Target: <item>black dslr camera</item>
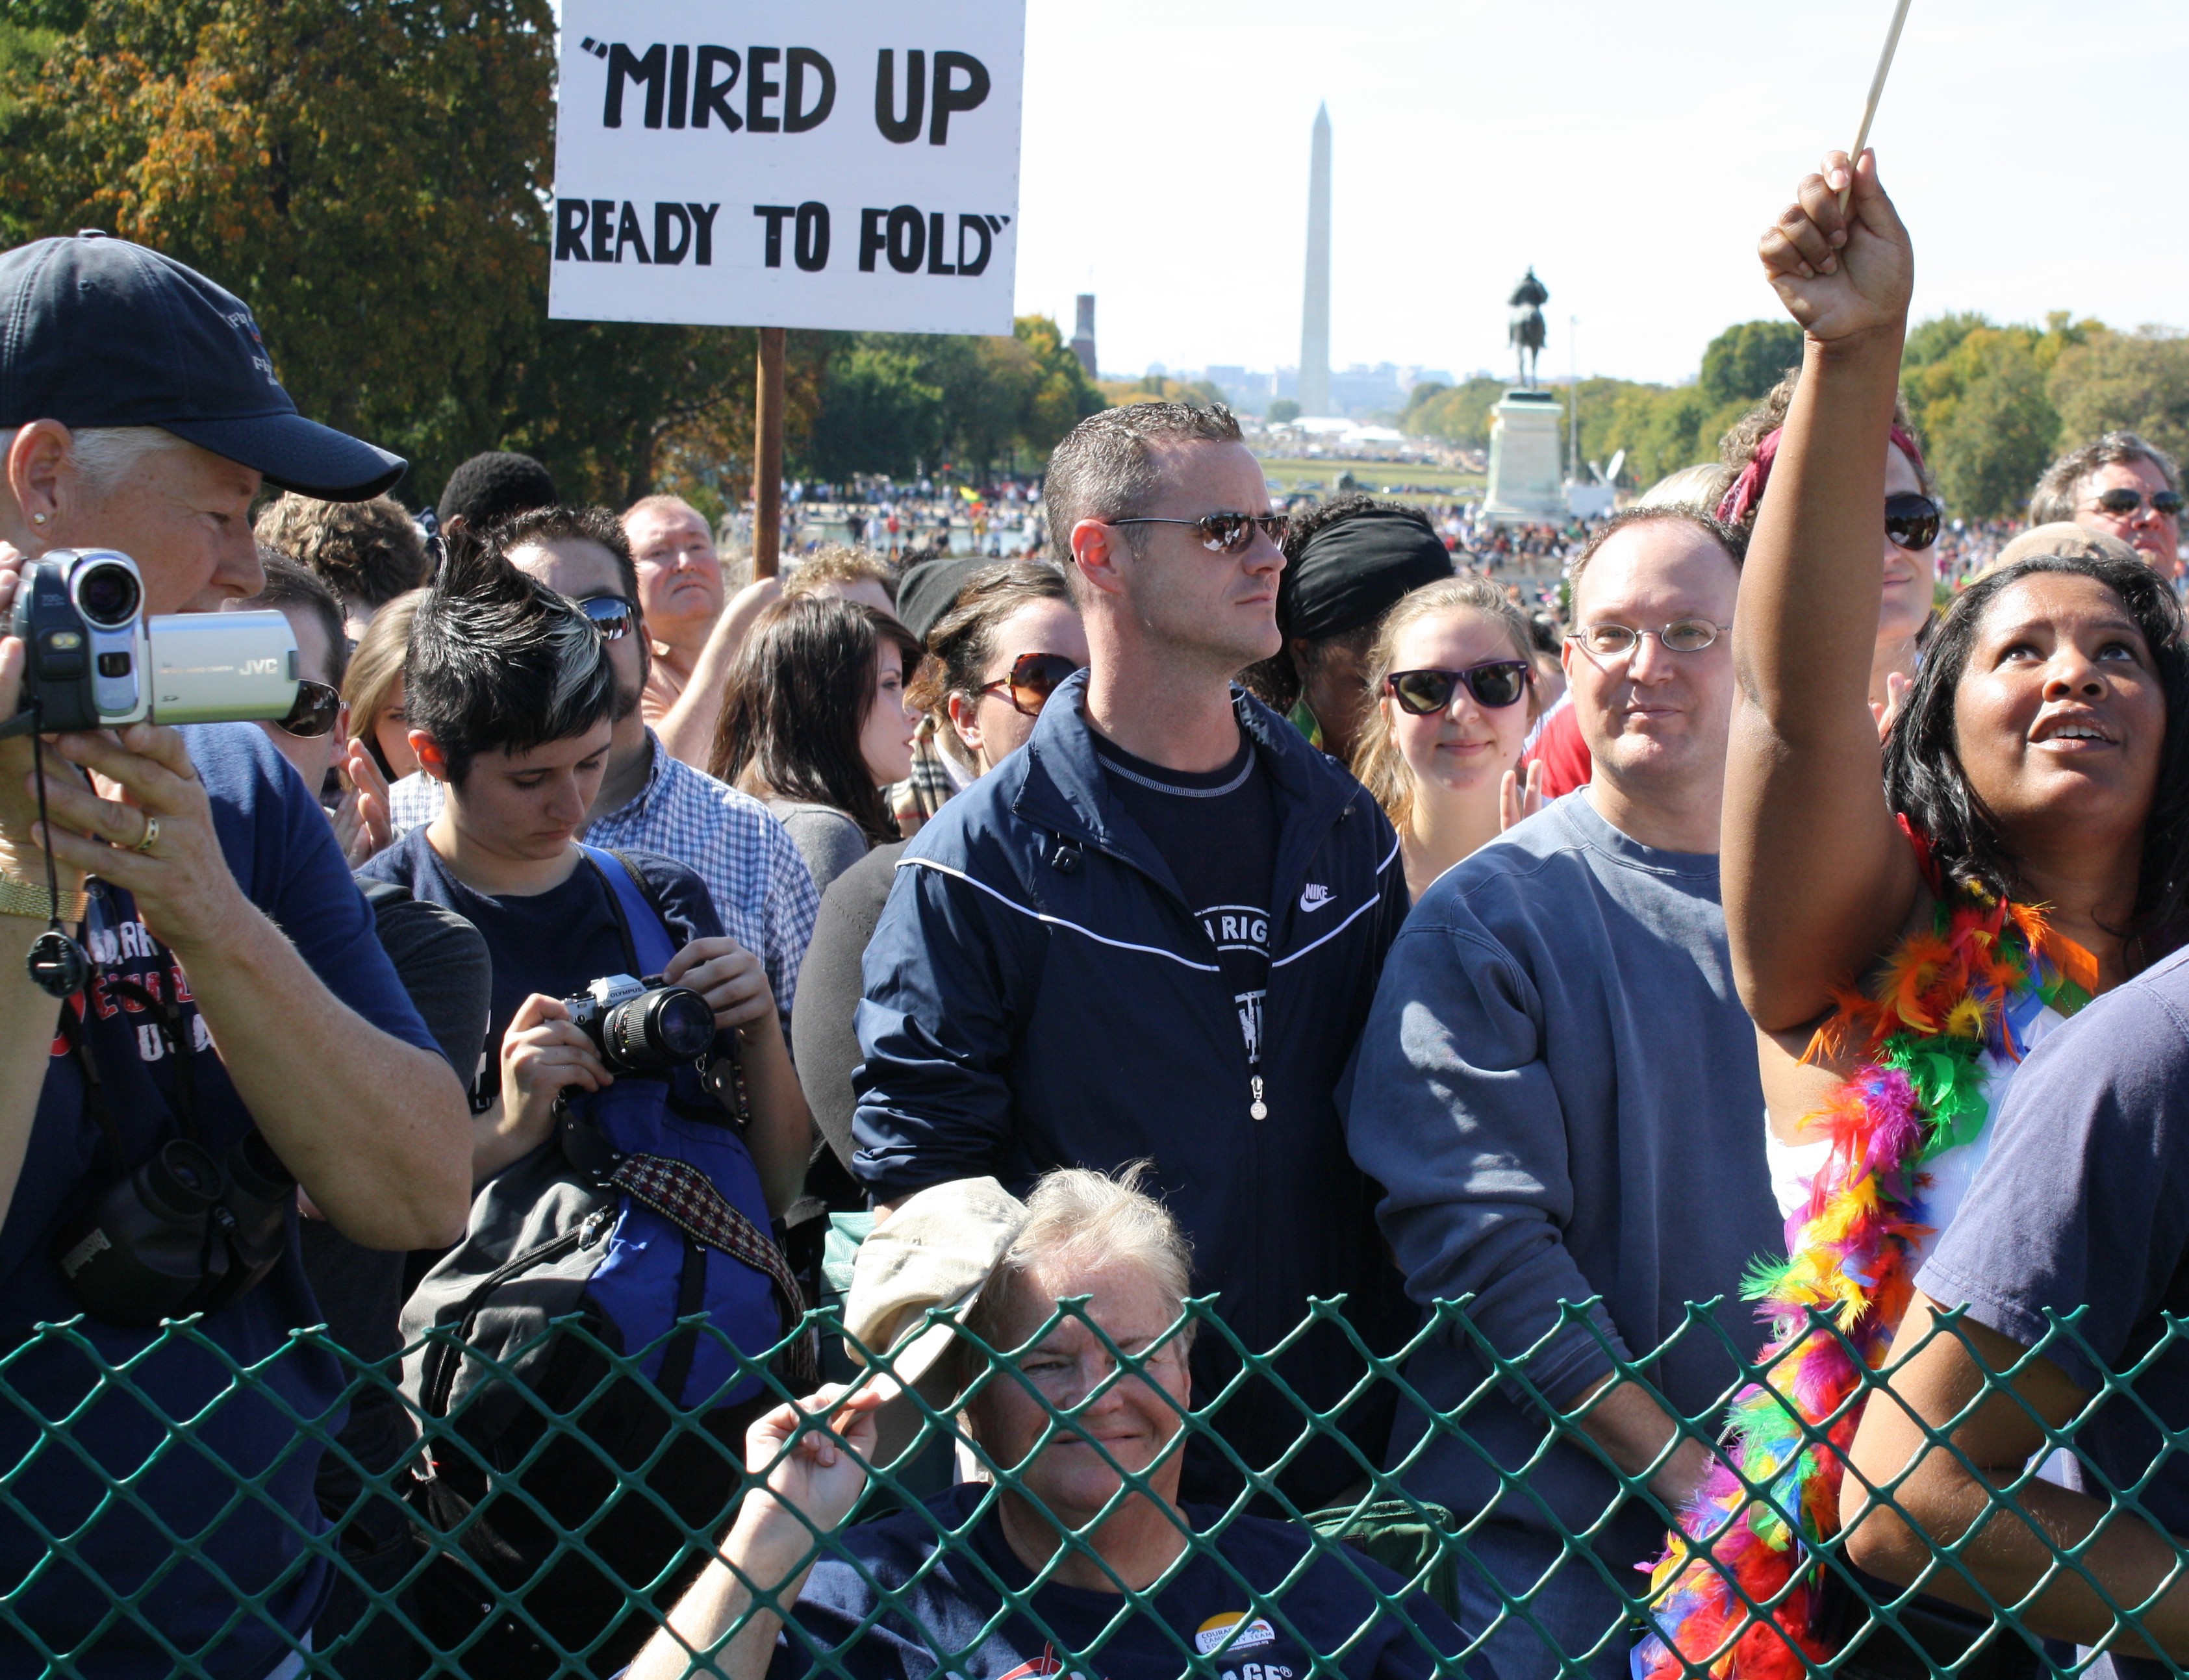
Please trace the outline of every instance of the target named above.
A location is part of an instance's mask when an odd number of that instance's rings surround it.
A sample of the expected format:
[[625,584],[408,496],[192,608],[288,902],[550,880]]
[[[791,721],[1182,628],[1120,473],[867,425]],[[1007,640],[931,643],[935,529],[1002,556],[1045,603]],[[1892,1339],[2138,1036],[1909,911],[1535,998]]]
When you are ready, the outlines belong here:
[[642,981],[625,974],[594,980],[583,993],[563,1000],[573,1023],[585,1032],[609,1070],[617,1074],[659,1075],[698,1062],[712,1048],[717,1032],[713,1012],[703,997],[689,988],[665,983],[659,976]]
[[286,1242],[286,1211],[294,1202],[297,1181],[254,1128],[218,1160],[195,1141],[175,1137],[107,1190],[90,1208],[62,1227],[53,1248],[71,1297],[92,1318],[122,1327],[150,1327],[167,1318],[214,1309],[259,1282],[280,1258]]

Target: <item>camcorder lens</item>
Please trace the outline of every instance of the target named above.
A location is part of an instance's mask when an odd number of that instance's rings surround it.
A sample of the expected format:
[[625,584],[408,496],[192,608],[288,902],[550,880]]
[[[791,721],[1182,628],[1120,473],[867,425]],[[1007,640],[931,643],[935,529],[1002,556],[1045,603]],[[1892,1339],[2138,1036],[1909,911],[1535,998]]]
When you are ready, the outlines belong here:
[[110,630],[125,625],[135,616],[141,601],[141,591],[137,580],[127,568],[110,563],[101,563],[86,569],[76,580],[75,600],[79,611],[91,622]]

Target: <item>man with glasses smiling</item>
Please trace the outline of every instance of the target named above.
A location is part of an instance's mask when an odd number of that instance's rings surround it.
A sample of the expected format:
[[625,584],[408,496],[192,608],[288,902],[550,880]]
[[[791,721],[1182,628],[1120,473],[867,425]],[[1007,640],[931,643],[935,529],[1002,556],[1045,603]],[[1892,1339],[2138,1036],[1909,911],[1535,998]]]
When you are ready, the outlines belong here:
[[[1438,1411],[1466,1408],[1463,1433],[1403,1411],[1389,1456],[1407,1490],[1473,1524],[1459,1584],[1464,1629],[1480,1637],[1500,1680],[1555,1675],[1562,1655],[1608,1677],[1626,1671],[1623,1604],[1594,1563],[1564,1554],[1559,1531],[1592,1534],[1610,1580],[1625,1580],[1660,1544],[1646,1502],[1626,1502],[1601,1453],[1674,1508],[1696,1488],[1705,1459],[1646,1388],[1617,1378],[1611,1356],[1653,1351],[1682,1328],[1688,1303],[1717,1300],[1722,1335],[1697,1325],[1647,1372],[1655,1390],[1686,1415],[1702,1416],[1732,1384],[1731,1349],[1751,1327],[1740,1287],[1745,1267],[1781,1240],[1756,1128],[1762,1108],[1754,1031],[1734,992],[1719,887],[1717,832],[1734,678],[1729,635],[1739,580],[1740,534],[1691,507],[1659,507],[1622,513],[1600,529],[1571,569],[1574,627],[1562,648],[1575,710],[1594,761],[1592,782],[1478,850],[1428,888],[1389,953],[1345,1106],[1353,1158],[1389,1191],[1378,1210],[1384,1233],[1417,1301],[1471,1299],[1471,1328],[1505,1358],[1526,1358],[1532,1389],[1593,1440],[1576,1442],[1491,1371],[1456,1325],[1421,1344],[1406,1377]],[[1541,1581],[1528,1605],[1541,1634],[1507,1606]]]
[[[1310,1296],[1350,1295],[1349,1319],[1372,1346],[1386,1347],[1401,1303],[1372,1234],[1369,1188],[1346,1157],[1333,1095],[1407,898],[1394,832],[1364,789],[1233,680],[1281,646],[1275,606],[1284,557],[1260,468],[1227,411],[1152,403],[1107,411],[1083,421],[1053,452],[1044,490],[1053,552],[1081,610],[1091,664],[1048,697],[1024,746],[943,806],[908,846],[865,960],[854,1170],[884,1208],[934,1183],[991,1174],[1018,1191],[1053,1166],[1113,1169],[1144,1158],[1198,1256],[1194,1292],[1216,1293],[1224,1321],[1258,1353],[1299,1326]],[[1210,1421],[1253,1469],[1265,1469],[1309,1429],[1301,1407],[1331,1411],[1366,1453],[1379,1452],[1389,1411],[1344,1400],[1363,1367],[1333,1326],[1319,1326],[1274,1361],[1298,1400],[1258,1379],[1228,1396]],[[1343,1443],[1312,1435],[1278,1480],[1302,1506],[1332,1497],[1357,1475]],[[1218,1442],[1195,1434],[1185,1469],[1191,1497],[1227,1497],[1238,1485]],[[1238,1375],[1224,1337],[1196,1344],[1195,1383],[1213,1395]]]
[[[797,980],[820,902],[810,873],[783,828],[759,802],[673,757],[647,723],[640,706],[648,673],[649,652],[632,552],[622,525],[607,509],[557,506],[518,514],[494,528],[493,542],[516,568],[575,602],[605,636],[617,687],[610,755],[583,836],[596,846],[656,853],[686,865],[704,880],[727,936],[762,959],[787,1036]],[[402,831],[427,825],[439,812],[444,792],[443,783],[421,773],[395,783],[389,794],[393,823]]]

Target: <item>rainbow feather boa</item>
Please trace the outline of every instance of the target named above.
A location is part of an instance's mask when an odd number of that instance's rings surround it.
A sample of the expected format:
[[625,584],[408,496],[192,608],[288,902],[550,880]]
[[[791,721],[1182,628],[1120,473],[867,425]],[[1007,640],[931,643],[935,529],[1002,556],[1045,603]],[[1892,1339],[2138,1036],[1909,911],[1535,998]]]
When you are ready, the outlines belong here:
[[1871,993],[1842,992],[1807,1058],[1859,1062],[1807,1124],[1830,1140],[1806,1208],[1788,1222],[1789,1259],[1754,1266],[1743,1289],[1773,1330],[1756,1362],[1766,1380],[1742,1389],[1731,1403],[1723,1451],[1652,1571],[1651,1633],[1636,1647],[1634,1680],[1673,1680],[1705,1672],[1716,1680],[1790,1680],[1831,1655],[1818,1627],[1823,1570],[1812,1548],[1838,1531],[1842,1457],[1856,1430],[1863,1366],[1879,1369],[1911,1298],[1923,1164],[1937,1154],[1977,1136],[1988,1114],[1983,1053],[2022,1056],[2010,1014],[2031,998],[2070,1014],[2096,989],[2096,962],[2079,946],[2051,932],[2036,909],[1964,897],[1939,906],[1933,927],[1910,934],[1887,960]]

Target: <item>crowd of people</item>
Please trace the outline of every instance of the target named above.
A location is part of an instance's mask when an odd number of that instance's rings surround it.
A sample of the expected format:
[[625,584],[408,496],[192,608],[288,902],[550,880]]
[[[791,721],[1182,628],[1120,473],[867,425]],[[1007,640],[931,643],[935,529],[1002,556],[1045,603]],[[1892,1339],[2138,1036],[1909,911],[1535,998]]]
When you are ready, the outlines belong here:
[[[293,412],[240,301],[171,259],[90,233],[0,255],[1,606],[87,549],[133,556],[148,614],[279,613],[295,642],[296,704],[280,719],[44,733],[39,710],[0,737],[0,916],[44,955],[0,963],[0,1615],[47,1660],[91,1674],[410,1675],[432,1645],[481,1677],[562,1672],[1047,1676],[1101,1639],[1106,1673],[1172,1674],[1185,1648],[1281,1680],[1332,1655],[1359,1676],[1778,1675],[1845,1636],[1768,1486],[1904,1614],[1842,1666],[1971,1663],[2020,1677],[2079,1646],[2125,1677],[2189,1657],[2189,1483],[2167,1445],[2189,1422],[2189,1356],[2167,1330],[2189,1263],[2189,1158],[2165,1141],[2189,1064],[2189,693],[2175,463],[2133,433],[2093,439],[2046,472],[2022,533],[1950,524],[1896,393],[1913,255],[1872,159],[1833,154],[1763,238],[1764,272],[1807,337],[1804,361],[1694,467],[1581,533],[1509,531],[1355,494],[1273,511],[1260,466],[1225,410],[1155,402],[1096,414],[1058,444],[1039,490],[959,551],[857,528],[736,587],[710,521],[670,495],[616,511],[567,504],[538,461],[497,451],[457,468],[424,522],[389,498],[403,462]],[[1444,1592],[1315,1542],[1302,1513],[1368,1507],[1374,1472],[1465,1533]],[[959,1437],[929,1499],[857,1523],[869,1479],[922,1416]],[[44,620],[0,642],[0,718],[91,677]],[[1533,597],[1493,571],[1557,553],[1564,578]],[[840,1337],[809,1326],[845,1270]],[[1617,1583],[1656,1570],[1645,1626]],[[2134,1401],[2090,1408],[2132,1363]]]

